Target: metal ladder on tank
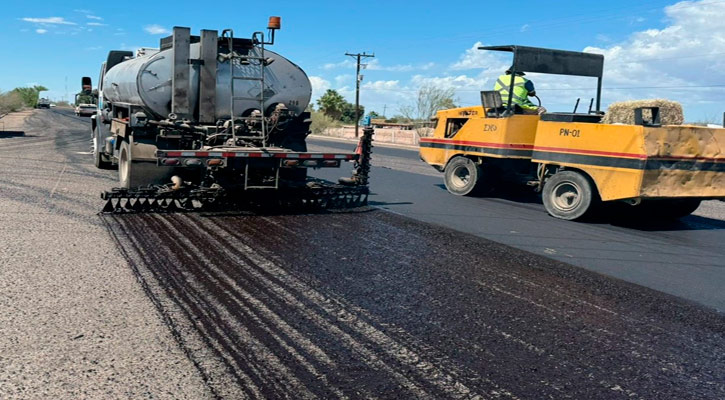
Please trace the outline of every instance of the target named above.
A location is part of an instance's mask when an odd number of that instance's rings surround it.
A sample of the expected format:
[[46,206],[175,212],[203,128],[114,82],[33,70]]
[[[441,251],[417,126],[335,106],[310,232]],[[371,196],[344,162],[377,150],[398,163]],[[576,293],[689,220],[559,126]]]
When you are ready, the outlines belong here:
[[[232,136],[236,144],[236,139],[262,139],[262,147],[267,147],[267,128],[264,114],[265,110],[264,107],[265,99],[264,95],[265,85],[265,60],[264,36],[262,32],[255,32],[252,37],[253,45],[249,55],[240,55],[233,51],[234,34],[232,29],[225,29],[222,33],[222,39],[227,39],[229,52],[228,57],[230,69],[230,84],[231,88],[230,103],[230,112],[232,132]],[[260,114],[256,117],[248,116],[247,120],[259,121],[261,126],[261,136],[236,136],[236,120],[235,103],[240,100],[255,100],[259,102],[259,108]],[[259,97],[235,96],[235,80],[248,81],[258,81],[261,89]],[[240,64],[254,65],[256,63],[259,67],[257,76],[240,76],[234,74],[234,60],[239,60]],[[255,55],[251,52],[256,48],[260,49],[260,55]],[[261,36],[261,40],[257,40],[258,36]],[[259,46],[254,45],[259,42]]]

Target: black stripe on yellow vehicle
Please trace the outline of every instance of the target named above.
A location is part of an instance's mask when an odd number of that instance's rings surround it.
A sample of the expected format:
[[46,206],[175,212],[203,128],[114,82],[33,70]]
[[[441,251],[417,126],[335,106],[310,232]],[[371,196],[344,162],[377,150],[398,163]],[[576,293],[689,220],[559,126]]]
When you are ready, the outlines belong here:
[[725,172],[725,160],[721,161],[700,160],[691,158],[680,157],[654,158],[641,157],[635,158],[598,155],[592,155],[569,153],[564,153],[535,150],[533,152],[533,159],[539,161],[560,163],[588,165],[617,168],[621,168],[643,170],[675,170],[698,171]]
[[466,152],[482,153],[486,154],[508,156],[523,157],[530,158],[532,153],[532,149],[520,148],[485,146],[483,145],[464,142],[459,143],[451,142],[444,143],[439,141],[435,142],[421,140],[420,147],[451,150]]

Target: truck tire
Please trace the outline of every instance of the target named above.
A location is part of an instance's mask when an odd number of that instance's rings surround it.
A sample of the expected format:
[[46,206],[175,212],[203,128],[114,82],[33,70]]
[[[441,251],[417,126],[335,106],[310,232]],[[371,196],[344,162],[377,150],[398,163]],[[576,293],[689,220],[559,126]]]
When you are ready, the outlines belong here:
[[94,162],[95,167],[101,169],[112,169],[113,167],[112,162],[108,161],[102,151],[103,147],[99,134],[99,129],[97,126],[93,128],[92,135],[92,151]]
[[[133,151],[131,143],[125,139],[121,144],[119,151],[119,160],[118,164],[119,180],[120,187],[125,188],[134,188],[142,186],[165,184],[170,182],[170,178],[173,174],[173,168],[159,167],[154,160],[135,160],[133,156]],[[141,144],[144,146],[153,146],[146,144]]]
[[465,157],[454,157],[446,166],[444,172],[444,181],[446,189],[451,193],[455,195],[464,196],[479,194],[483,188],[483,171],[481,167],[470,159]]
[[565,220],[576,220],[581,218],[588,214],[592,209],[592,207],[598,197],[595,192],[595,188],[589,179],[580,172],[564,170],[556,173],[547,180],[544,186],[542,194],[542,198],[545,209],[551,215],[557,218]]
[[[309,112],[304,112],[299,116],[291,121],[283,133],[284,138],[279,146],[297,152],[307,152],[306,137],[309,132],[311,121]],[[307,179],[307,168],[282,168],[280,171],[280,179],[290,181],[296,183],[304,183]]]

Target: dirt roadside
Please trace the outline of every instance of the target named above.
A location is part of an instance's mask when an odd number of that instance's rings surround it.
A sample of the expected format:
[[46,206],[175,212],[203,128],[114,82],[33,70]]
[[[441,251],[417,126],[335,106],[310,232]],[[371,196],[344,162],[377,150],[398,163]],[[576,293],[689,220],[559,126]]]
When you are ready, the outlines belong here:
[[0,399],[156,398],[181,398],[200,399],[212,397],[201,377],[178,346],[96,215],[100,205],[99,192],[113,183],[114,171],[94,170],[89,153],[88,119],[76,117],[66,110],[28,110],[3,117],[5,129],[23,133],[12,136],[0,136],[0,279]]

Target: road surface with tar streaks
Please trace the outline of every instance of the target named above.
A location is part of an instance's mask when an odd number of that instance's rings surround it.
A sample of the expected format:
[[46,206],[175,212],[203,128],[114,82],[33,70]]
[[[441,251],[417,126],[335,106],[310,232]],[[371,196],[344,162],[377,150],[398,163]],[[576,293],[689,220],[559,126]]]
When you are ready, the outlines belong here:
[[104,221],[190,359],[197,365],[213,393],[222,397],[309,398],[512,398],[516,399],[717,398],[725,397],[725,317],[673,297],[469,235],[423,223],[380,210],[362,210],[348,213],[263,216],[220,214],[104,215]]
[[[478,236],[688,299],[725,312],[725,202],[715,201],[704,202],[695,214],[674,222],[655,224],[638,224],[605,216],[592,222],[580,223],[557,220],[547,215],[539,198],[528,188],[487,198],[460,197],[449,194],[443,185],[442,175],[420,160],[416,151],[378,146],[373,149],[373,165],[379,166],[371,171],[371,204],[415,219],[440,225]],[[310,148],[316,150],[350,149],[350,144],[327,140],[310,140]],[[336,171],[319,171],[314,173],[327,179],[335,179],[340,173]]]
[[[614,226],[565,223],[546,217],[537,204],[507,200],[440,197],[439,179],[407,168],[405,153],[378,149],[380,167],[373,168],[373,204],[411,215],[413,219],[375,208],[309,215],[251,215],[240,213],[194,213],[96,216],[102,205],[97,192],[114,184],[114,171],[94,170],[88,150],[88,122],[60,110],[35,111],[24,136],[0,140],[0,161],[5,170],[0,181],[0,214],[3,218],[0,246],[0,398],[373,398],[725,398],[725,316],[710,309],[660,292],[561,263],[555,254],[538,255],[496,243],[511,241],[504,235],[494,236],[495,241],[463,233],[472,226],[461,222],[468,215],[493,232],[509,225],[535,226],[536,235],[519,235],[517,247],[538,249],[546,226],[554,234],[568,226],[608,258],[607,241],[619,237],[642,249],[655,243],[688,250],[693,257],[702,251],[698,243],[683,242],[682,235],[700,233],[707,244],[720,230],[685,231],[639,230]],[[409,211],[434,207],[438,202],[450,205],[428,224],[429,214]],[[613,261],[634,269],[629,255]],[[644,258],[657,256],[643,251]]]

